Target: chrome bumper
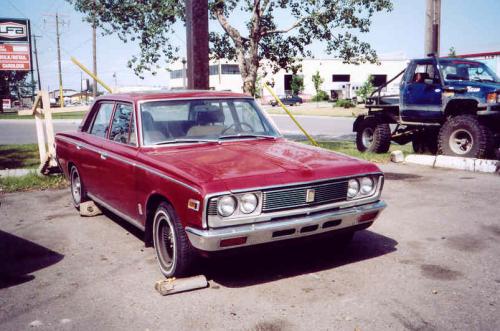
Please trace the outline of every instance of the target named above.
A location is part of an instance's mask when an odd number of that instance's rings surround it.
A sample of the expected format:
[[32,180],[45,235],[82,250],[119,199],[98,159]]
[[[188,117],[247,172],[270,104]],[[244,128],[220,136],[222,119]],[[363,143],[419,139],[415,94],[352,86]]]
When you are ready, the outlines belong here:
[[[386,206],[385,202],[379,200],[378,202],[332,211],[321,212],[306,216],[301,215],[297,216],[291,216],[284,219],[262,223],[249,224],[217,229],[210,229],[204,230],[187,227],[185,229],[191,244],[196,248],[203,251],[216,251],[271,242],[288,239],[303,237],[350,227],[360,224],[374,221],[379,214]],[[233,238],[246,237],[246,242],[237,246],[221,247],[221,240]],[[366,221],[359,221],[360,217],[366,214],[369,214],[379,212],[372,220]]]

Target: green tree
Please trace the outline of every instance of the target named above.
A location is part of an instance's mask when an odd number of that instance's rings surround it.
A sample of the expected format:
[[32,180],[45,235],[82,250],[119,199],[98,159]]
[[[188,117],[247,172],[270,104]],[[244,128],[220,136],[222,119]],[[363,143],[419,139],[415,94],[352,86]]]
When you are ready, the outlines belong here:
[[[214,31],[210,32],[211,57],[215,59],[237,60],[243,81],[243,90],[248,93],[254,93],[259,70],[265,74],[269,71],[276,72],[281,69],[289,71],[298,64],[300,57],[312,56],[308,46],[316,40],[325,45],[327,53],[341,58],[347,63],[376,62],[376,54],[369,44],[360,40],[358,32],[365,33],[369,31],[372,16],[378,12],[392,9],[391,0],[313,0],[309,1],[297,0],[208,0],[211,20],[217,22],[222,32]],[[129,65],[139,77],[145,71],[156,72],[160,67],[159,61],[163,58],[169,63],[178,60],[178,49],[172,41],[178,26],[176,22],[185,21],[184,9],[185,5],[184,1],[174,0],[124,0],[120,1],[104,0],[67,0],[79,11],[84,13],[87,21],[93,22],[106,33],[116,33],[124,42],[138,40],[140,52],[129,61]],[[293,23],[287,27],[279,25],[283,17],[294,19]],[[234,25],[234,21],[246,23]],[[263,63],[267,64],[261,69]]]
[[297,75],[293,75],[291,83],[292,95],[297,95],[304,90],[304,81],[303,76]]
[[371,95],[375,88],[373,85],[373,77],[370,75],[368,78],[358,90],[357,92],[357,96],[361,97],[364,103],[365,101],[366,103],[367,98]]
[[449,50],[448,56],[451,57],[456,57],[456,49],[453,47],[452,46]]
[[[29,82],[27,81],[28,75],[28,71],[0,71],[0,99],[20,99],[24,97],[32,97],[32,88],[31,81]],[[3,112],[3,105],[4,104],[0,103],[0,112]]]
[[321,85],[323,84],[324,80],[321,76],[319,72],[319,70],[317,70],[315,74],[312,77],[312,81],[314,85],[315,90],[317,95],[320,93],[321,89]]

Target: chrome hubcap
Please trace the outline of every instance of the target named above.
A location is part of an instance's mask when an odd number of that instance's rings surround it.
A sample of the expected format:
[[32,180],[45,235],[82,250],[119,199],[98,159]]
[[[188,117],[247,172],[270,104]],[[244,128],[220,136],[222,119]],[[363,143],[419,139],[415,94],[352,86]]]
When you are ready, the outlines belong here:
[[78,173],[75,171],[74,170],[71,180],[71,185],[73,198],[75,202],[75,203],[79,204],[81,201],[81,182]]
[[362,142],[365,147],[369,147],[372,145],[373,141],[373,129],[371,128],[365,128],[362,133]]
[[452,151],[456,154],[460,155],[467,154],[472,148],[474,144],[474,141],[471,133],[464,129],[458,129],[453,132],[450,137],[449,141],[449,145]]
[[162,265],[168,269],[172,268],[174,260],[175,241],[174,239],[173,230],[168,220],[168,216],[162,214],[158,215],[157,224],[156,238],[158,257],[161,261]]

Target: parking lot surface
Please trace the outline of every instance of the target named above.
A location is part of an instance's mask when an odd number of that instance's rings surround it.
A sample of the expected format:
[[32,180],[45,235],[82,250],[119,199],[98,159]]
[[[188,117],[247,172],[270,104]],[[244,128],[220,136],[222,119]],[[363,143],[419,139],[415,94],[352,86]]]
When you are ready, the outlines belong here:
[[389,206],[373,227],[358,234],[347,250],[338,250],[325,241],[267,247],[245,251],[240,254],[203,260],[199,269],[210,279],[210,288],[163,297],[154,290],[154,283],[161,278],[152,248],[145,248],[138,231],[111,214],[82,219],[72,207],[68,190],[8,194],[0,195],[0,330],[42,329],[70,329],[273,330],[402,330],[500,330],[500,208],[498,202],[500,177],[493,175],[441,170],[414,166],[389,164],[381,166],[387,175],[383,196]]

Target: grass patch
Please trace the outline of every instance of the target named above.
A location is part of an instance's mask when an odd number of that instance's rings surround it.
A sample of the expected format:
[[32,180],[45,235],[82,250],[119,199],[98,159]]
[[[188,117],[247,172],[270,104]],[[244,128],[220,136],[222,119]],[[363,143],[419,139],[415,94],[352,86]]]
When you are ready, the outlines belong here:
[[343,153],[351,156],[377,163],[386,163],[390,161],[390,152],[396,150],[401,150],[405,155],[413,153],[413,150],[411,144],[403,145],[391,144],[389,152],[380,154],[374,153],[362,152],[358,151],[354,142],[346,141],[337,141],[333,142],[318,142],[321,147],[327,149],[337,152]]
[[[52,118],[55,119],[82,119],[85,115],[88,112],[84,111],[74,111],[76,112],[58,113],[52,114]],[[0,113],[0,120],[5,119],[10,119],[23,120],[32,119],[36,118],[33,115],[29,116],[18,116],[17,112],[9,112],[5,113]]]
[[39,176],[34,172],[24,176],[16,177],[12,177],[0,178],[0,192],[6,192],[4,193],[23,191],[37,190],[56,189],[66,188],[69,184],[63,175]]
[[17,145],[0,145],[0,170],[7,169],[30,168],[36,168],[40,164],[38,148],[38,144],[33,144]]

